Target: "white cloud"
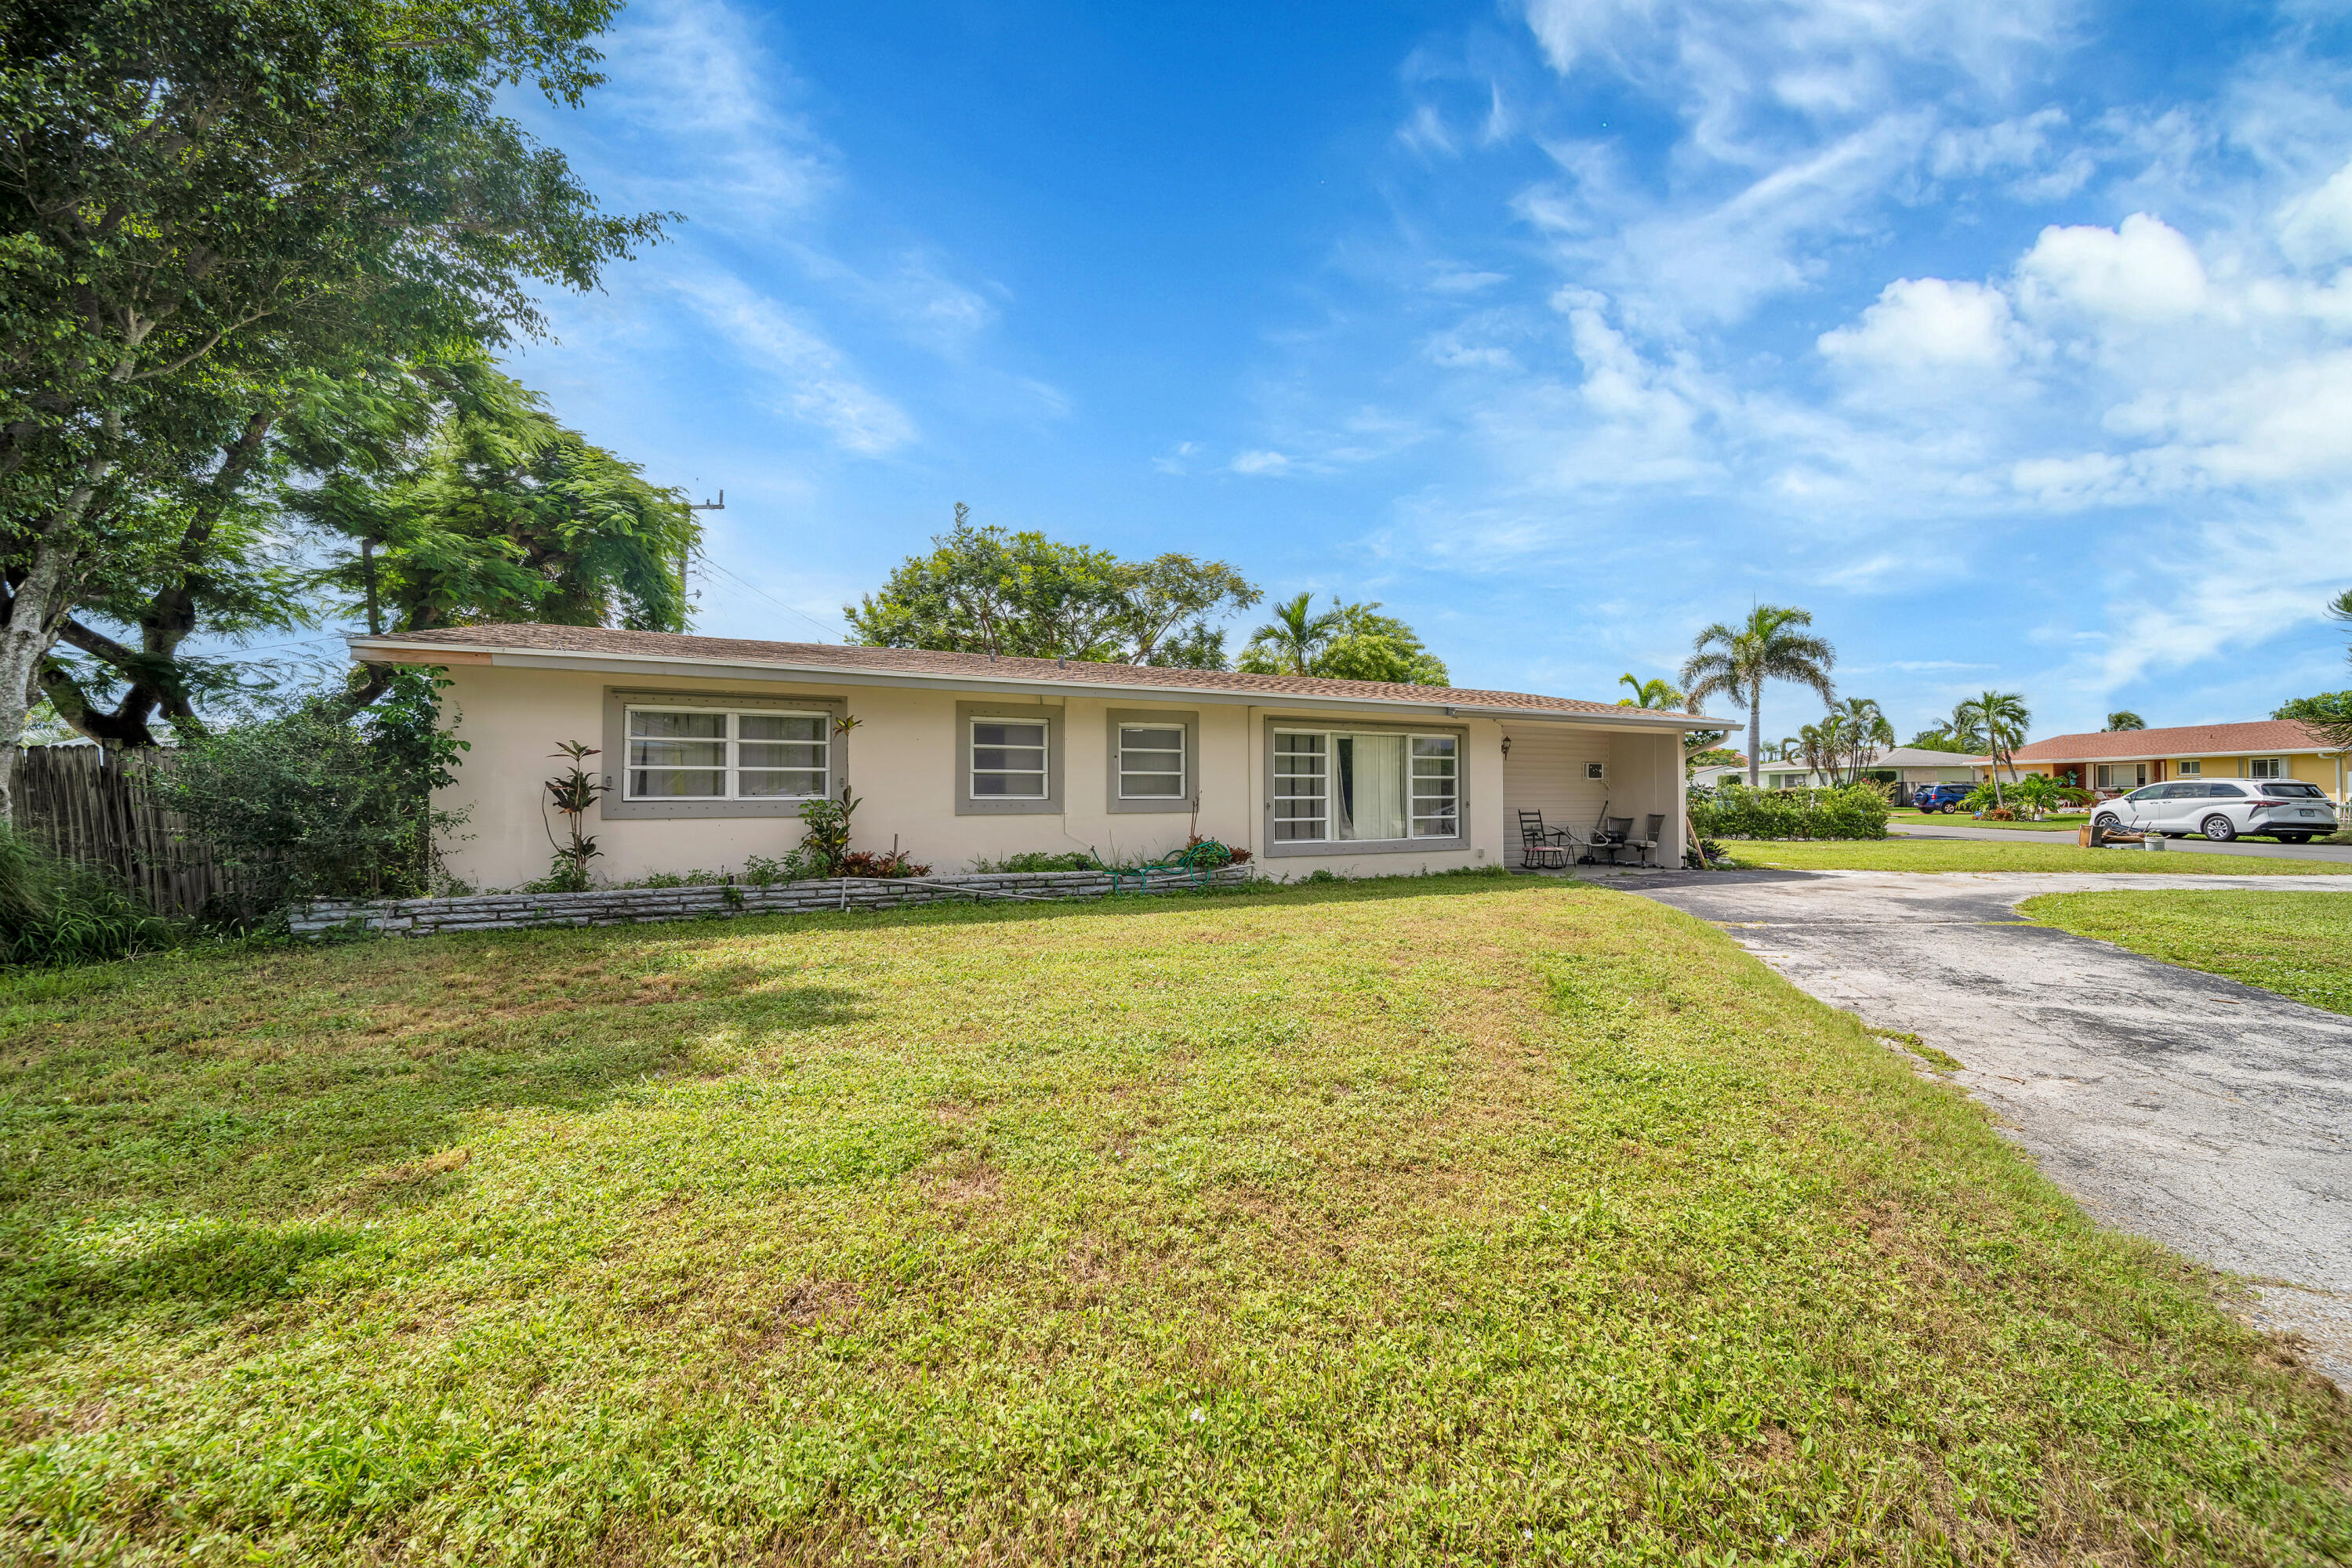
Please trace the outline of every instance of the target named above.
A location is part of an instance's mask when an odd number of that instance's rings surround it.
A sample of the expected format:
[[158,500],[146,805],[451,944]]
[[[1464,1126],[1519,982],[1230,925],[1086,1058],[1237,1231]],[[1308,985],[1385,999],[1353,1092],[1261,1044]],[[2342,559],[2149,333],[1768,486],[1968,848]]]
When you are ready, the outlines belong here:
[[788,391],[781,411],[826,430],[842,449],[863,456],[877,456],[914,440],[914,422],[890,399],[862,384],[835,346],[795,320],[779,302],[757,294],[733,277],[712,276],[677,281],[678,292],[750,367],[784,384]]
[[2018,267],[2021,298],[2030,308],[2081,310],[2119,321],[2142,323],[2167,322],[2198,311],[2207,301],[2207,277],[2202,264],[2186,237],[2158,218],[2136,212],[2115,229],[2094,226],[2047,226]]
[[2294,261],[2305,266],[2338,261],[2352,254],[2352,163],[2347,163],[2321,186],[2289,202],[2280,211],[2277,226],[2282,247]]
[[2006,297],[1979,283],[1928,278],[1898,279],[1888,285],[1856,324],[1826,331],[1817,340],[1820,352],[1832,360],[1881,370],[1921,372],[2000,368],[2011,359],[2011,337],[2014,325]]
[[1230,466],[1232,472],[1247,476],[1278,475],[1287,471],[1293,467],[1293,459],[1280,452],[1269,450],[1251,450],[1243,452],[1234,458]]
[[1161,473],[1181,476],[1189,472],[1189,461],[1200,453],[1202,446],[1199,442],[1187,440],[1176,443],[1165,453],[1151,459],[1151,466]]

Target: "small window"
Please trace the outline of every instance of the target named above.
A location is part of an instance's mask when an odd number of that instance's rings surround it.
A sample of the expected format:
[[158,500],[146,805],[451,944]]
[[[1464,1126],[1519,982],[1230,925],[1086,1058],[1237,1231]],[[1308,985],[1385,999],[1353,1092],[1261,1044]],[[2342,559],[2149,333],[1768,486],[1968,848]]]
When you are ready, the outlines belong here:
[[970,793],[973,800],[1043,799],[1048,795],[1048,727],[1045,722],[978,719],[971,721],[971,761]]
[[2306,783],[2295,782],[2281,782],[2263,791],[2267,795],[2326,799],[2325,792],[2317,786]]
[[2201,760],[2186,760],[2178,763],[2178,773],[2184,777],[2197,776],[2202,774]]
[[1319,733],[1278,732],[1275,739],[1274,773],[1274,837],[1276,842],[1318,841],[1327,838],[1326,825],[1328,815],[1328,781],[1327,737]]
[[829,792],[832,726],[827,714],[631,707],[626,712],[627,749],[624,798],[630,801],[760,800],[822,797]]
[[2231,799],[2243,799],[2246,792],[2239,785],[2224,783],[2214,783],[2204,785],[2205,795],[2210,798]]
[[2247,777],[2261,780],[2281,779],[2286,775],[2284,758],[2270,757],[2266,758],[2253,758],[2249,761]]
[[1186,795],[1185,760],[1185,729],[1181,724],[1170,726],[1121,725],[1118,731],[1118,776],[1119,799],[1128,800],[1181,800]]
[[1415,837],[1453,837],[1458,834],[1458,761],[1456,739],[1450,737],[1413,737],[1411,742],[1411,795],[1410,835]]

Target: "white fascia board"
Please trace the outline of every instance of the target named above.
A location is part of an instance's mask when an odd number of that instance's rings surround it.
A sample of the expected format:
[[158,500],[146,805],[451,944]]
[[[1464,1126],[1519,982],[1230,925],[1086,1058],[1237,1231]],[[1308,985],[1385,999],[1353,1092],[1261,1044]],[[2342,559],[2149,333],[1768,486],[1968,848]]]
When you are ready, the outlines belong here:
[[1696,716],[1647,713],[1592,714],[1485,705],[1400,702],[1393,700],[1239,691],[1213,688],[1059,681],[1022,677],[982,678],[753,661],[724,662],[682,656],[520,650],[505,647],[404,642],[395,637],[349,637],[351,657],[362,660],[371,652],[418,655],[466,654],[469,664],[487,655],[492,667],[627,674],[656,670],[678,678],[926,689],[988,693],[1015,690],[1031,695],[1212,703],[1275,710],[1298,708],[1425,716],[1468,717],[1624,729],[1651,732],[1726,728],[1728,721]]

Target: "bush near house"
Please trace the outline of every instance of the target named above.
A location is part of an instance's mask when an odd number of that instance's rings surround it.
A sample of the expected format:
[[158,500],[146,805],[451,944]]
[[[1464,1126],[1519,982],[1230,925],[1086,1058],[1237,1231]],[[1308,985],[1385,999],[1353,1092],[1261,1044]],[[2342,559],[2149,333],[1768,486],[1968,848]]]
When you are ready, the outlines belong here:
[[1885,795],[1867,782],[1833,789],[1753,790],[1727,782],[1709,798],[1692,795],[1689,809],[1693,829],[1702,837],[1732,839],[1884,839],[1890,809]]

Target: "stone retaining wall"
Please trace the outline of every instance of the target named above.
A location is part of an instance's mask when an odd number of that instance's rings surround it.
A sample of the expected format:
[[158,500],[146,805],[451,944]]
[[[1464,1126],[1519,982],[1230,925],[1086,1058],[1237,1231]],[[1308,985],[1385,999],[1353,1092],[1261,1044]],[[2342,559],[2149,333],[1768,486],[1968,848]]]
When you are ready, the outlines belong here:
[[[735,885],[603,889],[579,893],[509,893],[378,901],[316,900],[295,912],[290,928],[297,936],[315,936],[340,929],[402,935],[424,935],[440,931],[656,922],[750,914],[883,909],[939,901],[992,901],[989,893],[1057,900],[1105,897],[1114,879],[1106,872],[1045,872],[943,876],[910,881],[873,879],[814,879],[764,886]],[[1198,886],[1190,875],[1151,874],[1146,891],[1185,890]],[[1224,867],[1212,877],[1215,886],[1234,886],[1251,879],[1251,866]],[[1119,878],[1123,891],[1136,889],[1135,876]]]

